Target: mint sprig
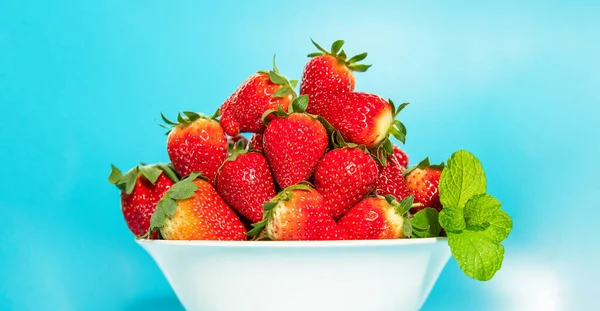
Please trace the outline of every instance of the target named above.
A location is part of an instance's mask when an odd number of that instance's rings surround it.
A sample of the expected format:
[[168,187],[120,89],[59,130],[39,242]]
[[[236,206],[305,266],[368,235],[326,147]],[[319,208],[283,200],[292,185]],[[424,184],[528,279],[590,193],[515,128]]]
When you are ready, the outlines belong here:
[[454,257],[465,274],[472,278],[483,281],[490,280],[501,267],[504,255],[504,247],[500,242],[507,238],[512,228],[512,221],[508,215],[500,209],[501,203],[492,196],[486,193],[486,179],[481,163],[469,151],[459,150],[452,155],[442,173],[439,184],[440,198],[443,208],[439,215],[440,224],[447,232],[449,246]]

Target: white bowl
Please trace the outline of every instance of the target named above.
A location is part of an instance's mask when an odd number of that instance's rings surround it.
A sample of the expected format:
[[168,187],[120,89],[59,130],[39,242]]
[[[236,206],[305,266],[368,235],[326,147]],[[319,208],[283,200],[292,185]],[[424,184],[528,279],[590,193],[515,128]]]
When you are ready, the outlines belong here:
[[153,257],[171,285],[186,310],[219,311],[371,311],[384,311],[417,310],[422,306],[450,256],[446,238],[426,238],[370,241],[300,241],[280,242],[276,241],[244,242],[139,240],[139,244]]

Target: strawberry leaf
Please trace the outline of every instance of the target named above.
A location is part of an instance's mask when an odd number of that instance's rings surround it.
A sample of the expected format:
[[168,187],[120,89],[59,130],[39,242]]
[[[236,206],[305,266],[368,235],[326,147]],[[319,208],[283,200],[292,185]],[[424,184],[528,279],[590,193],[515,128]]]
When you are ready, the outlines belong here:
[[338,40],[334,42],[333,43],[331,47],[331,54],[336,55],[341,48],[343,46],[344,42],[343,40]]
[[141,165],[140,167],[139,165],[139,170],[144,177],[152,184],[154,185],[162,172],[162,170],[158,167],[154,165]]
[[323,48],[318,44],[311,38],[310,41],[311,39],[311,41],[315,46],[318,49],[322,52],[326,54],[329,54],[329,52]]
[[354,63],[364,60],[367,56],[367,53],[365,52],[354,56],[347,61],[347,62],[351,64]]
[[157,164],[158,167],[174,182],[178,182],[180,179],[173,166],[171,165],[173,164]]
[[320,52],[313,52],[315,53],[311,53],[306,56],[308,57],[315,57],[324,55],[326,53]]
[[109,183],[116,185],[118,182],[123,176],[122,172],[116,167],[115,166],[111,164],[111,171],[108,178]]
[[350,70],[360,72],[364,72],[368,70],[372,65],[370,63],[369,65],[363,64],[354,64],[354,63],[347,66]]
[[293,100],[291,107],[293,108],[293,112],[304,113],[306,110],[308,106],[309,100],[307,95],[301,95]]
[[130,194],[131,194],[135,186],[137,179],[138,171],[138,167],[136,166],[129,171],[120,179],[119,184],[123,184],[125,188],[125,193]]

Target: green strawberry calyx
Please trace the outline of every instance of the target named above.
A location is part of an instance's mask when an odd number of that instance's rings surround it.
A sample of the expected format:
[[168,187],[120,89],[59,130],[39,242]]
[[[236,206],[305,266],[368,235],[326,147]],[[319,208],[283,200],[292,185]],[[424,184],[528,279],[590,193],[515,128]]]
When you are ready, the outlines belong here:
[[309,103],[309,98],[306,94],[295,98],[290,104],[286,113],[283,109],[279,104],[278,109],[271,109],[264,112],[262,116],[263,123],[266,125],[272,120],[271,116],[274,116],[278,118],[284,118],[294,113],[299,113],[306,114],[318,120],[320,120],[318,116],[306,113],[307,108]]
[[215,120],[215,122],[221,110],[217,110],[210,118],[202,114],[190,111],[183,111],[177,115],[177,122],[172,121],[167,118],[161,112],[161,119],[167,124],[157,124],[160,126],[169,130],[164,134],[168,135],[174,127],[179,126],[187,126],[191,124],[200,119]]
[[390,99],[388,99],[388,103],[390,104],[392,112],[393,120],[394,120],[388,130],[388,135],[379,143],[371,150],[375,156],[375,158],[381,165],[385,166],[387,161],[387,157],[389,154],[393,154],[393,145],[390,139],[390,135],[397,139],[399,141],[405,144],[406,140],[406,135],[407,131],[405,125],[401,121],[397,120],[399,113],[410,103],[403,103],[397,107],[394,102]]
[[289,95],[292,95],[292,98],[296,98],[298,96],[294,90],[298,84],[298,80],[289,80],[284,76],[280,72],[277,66],[275,61],[276,55],[273,55],[273,69],[269,71],[262,70],[258,73],[267,74],[271,82],[275,84],[282,86],[274,92],[272,96],[274,98],[283,98]]
[[306,182],[302,182],[288,187],[279,192],[279,193],[268,202],[265,202],[263,206],[263,218],[260,222],[252,224],[253,229],[247,232],[247,235],[255,238],[259,237],[266,226],[273,218],[273,210],[279,203],[283,201],[287,201],[291,200],[292,196],[292,191],[297,190],[311,191],[314,189]]
[[165,224],[166,218],[172,216],[176,213],[177,207],[176,201],[190,198],[194,196],[197,189],[198,191],[198,186],[193,182],[198,178],[202,178],[201,173],[195,172],[185,178],[175,183],[163,196],[157,204],[156,208],[150,220],[150,226],[147,233],[140,238],[145,239],[149,238],[153,232],[162,228]]
[[108,181],[126,194],[131,194],[134,189],[138,177],[142,176],[146,179],[153,185],[154,185],[161,174],[163,173],[174,182],[178,182],[180,178],[171,164],[157,164],[149,165],[142,163],[130,169],[127,173],[123,174],[117,167],[111,164],[111,171],[108,178]]
[[311,41],[319,51],[306,55],[309,57],[316,57],[324,55],[329,55],[335,57],[338,63],[345,65],[349,70],[360,72],[364,72],[368,70],[372,65],[362,64],[357,63],[361,61],[367,57],[367,53],[365,52],[354,56],[347,60],[347,56],[345,52],[342,48],[344,41],[342,40],[338,40],[333,43],[330,51],[327,51],[313,40],[311,38]]
[[407,169],[403,172],[404,176],[408,176],[410,173],[416,169],[433,169],[441,171],[445,168],[445,163],[443,162],[439,163],[441,164],[436,164],[432,165],[428,157],[425,158],[425,159],[418,163],[418,164]]

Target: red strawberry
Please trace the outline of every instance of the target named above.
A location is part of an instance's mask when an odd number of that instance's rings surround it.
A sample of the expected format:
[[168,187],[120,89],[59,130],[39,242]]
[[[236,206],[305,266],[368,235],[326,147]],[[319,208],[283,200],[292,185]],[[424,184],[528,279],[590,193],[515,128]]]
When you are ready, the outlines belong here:
[[253,133],[250,139],[249,143],[251,144],[252,148],[252,150],[261,151],[263,151],[263,134],[261,133]]
[[264,133],[263,145],[264,151],[279,187],[284,188],[309,179],[316,166],[328,147],[328,137],[325,127],[312,116],[304,113],[308,100],[306,96],[300,96],[294,100],[291,106],[292,112],[288,114],[281,110],[272,112],[278,117],[269,122]]
[[193,112],[184,111],[185,118],[178,114],[178,123],[175,123],[162,116],[163,120],[172,128],[168,131],[167,150],[170,159],[178,173],[182,176],[186,176],[194,172],[200,172],[213,184],[218,169],[221,165],[227,156],[227,140],[224,132],[218,122],[213,119],[208,118]]
[[353,92],[355,85],[355,79],[352,71],[365,72],[371,65],[356,64],[356,62],[366,59],[367,53],[363,53],[355,56],[347,60],[345,52],[341,48],[344,43],[343,39],[336,41],[332,44],[331,51],[327,51],[313,41],[311,42],[321,51],[307,55],[312,59],[305,65],[300,88],[300,94],[306,94],[311,97],[316,94],[322,92]]
[[385,198],[381,197],[370,197],[364,199],[354,206],[338,221],[338,225],[346,231],[346,238],[352,240],[394,239],[405,238],[404,227],[408,211],[412,203],[412,198],[400,203],[392,197],[389,196]]
[[407,187],[411,190],[414,195],[414,202],[424,205],[420,207],[415,207],[410,211],[414,213],[427,207],[431,207],[440,211],[442,207],[439,196],[439,182],[442,171],[444,167],[444,163],[437,165],[430,165],[429,159],[427,158],[417,165],[417,166],[410,169],[405,172],[405,176]]
[[175,184],[164,196],[159,203],[151,219],[151,231],[159,230],[163,238],[169,240],[247,240],[245,228],[239,218],[230,208],[217,193],[211,184],[198,178],[198,173],[193,173],[188,177]]
[[262,221],[254,225],[255,228],[248,233],[250,236],[257,236],[265,229],[267,237],[272,240],[337,240],[345,238],[344,232],[340,230],[335,221],[330,215],[325,206],[321,194],[309,186],[304,184],[298,184],[289,187],[280,192],[274,199],[264,205],[264,217]]
[[[161,164],[157,165],[150,165],[136,166],[123,175],[120,170],[113,166],[109,177],[109,182],[117,186],[121,191],[121,203],[123,215],[127,225],[130,230],[135,236],[140,237],[147,233],[150,225],[150,219],[156,208],[158,202],[178,179],[173,169],[166,165]],[[153,238],[158,237],[155,234]]]
[[258,222],[262,219],[263,209],[263,204],[273,198],[276,194],[274,182],[266,158],[260,153],[259,152],[236,151],[225,161],[220,169],[217,179],[217,191],[222,198],[235,210],[254,223]]
[[249,77],[222,105],[220,109],[221,118],[220,121],[225,131],[229,135],[234,136],[242,132],[251,132],[260,133],[264,131],[264,125],[262,120],[262,116],[265,111],[282,107],[285,112],[295,95],[294,88],[298,81],[289,81],[281,75],[273,62],[274,69],[268,72],[261,71]]
[[[377,95],[357,92],[351,92],[347,93],[321,93],[310,97],[311,104],[307,109],[308,113],[319,115],[329,122],[334,128],[340,132],[346,141],[364,145],[368,148],[382,146],[391,134],[399,140],[404,143],[406,132],[404,125],[399,121],[394,121],[394,119],[400,111],[406,104],[401,105],[397,111],[391,99],[389,102]],[[386,153],[391,153],[391,143],[389,143],[390,150]]]
[[323,194],[325,204],[334,218],[339,218],[345,213],[355,204],[365,197],[373,189],[378,175],[376,162],[364,151],[358,148],[343,147],[345,148],[334,149],[325,154],[315,170],[314,180],[317,191]]
[[404,177],[405,166],[402,164],[407,164],[408,160],[407,156],[402,150],[395,146],[393,146],[394,154],[387,154],[387,159],[385,165],[378,163],[378,170],[379,174],[375,186],[373,193],[381,196],[392,195],[398,199],[401,200],[411,195],[412,193],[406,185]]

